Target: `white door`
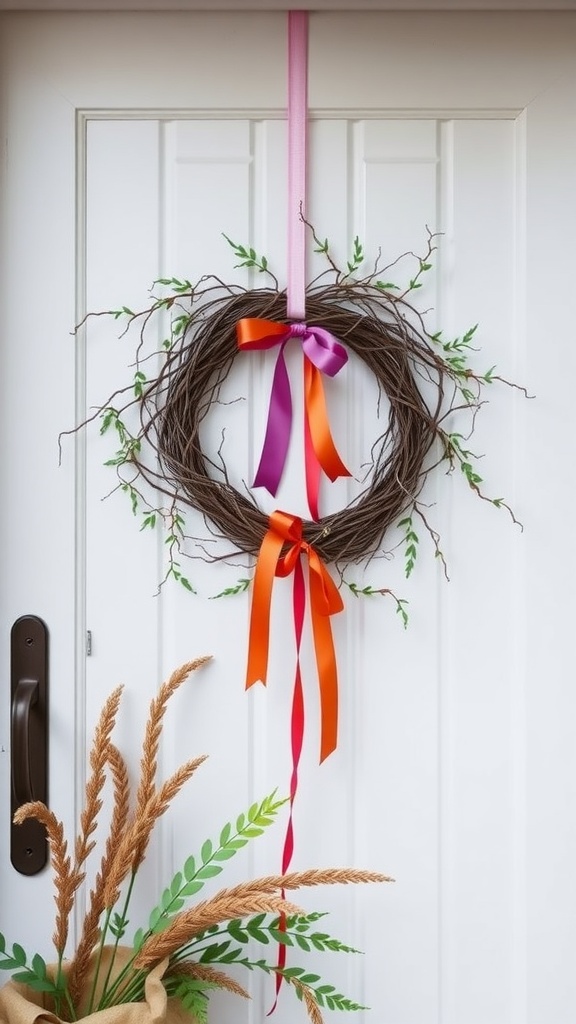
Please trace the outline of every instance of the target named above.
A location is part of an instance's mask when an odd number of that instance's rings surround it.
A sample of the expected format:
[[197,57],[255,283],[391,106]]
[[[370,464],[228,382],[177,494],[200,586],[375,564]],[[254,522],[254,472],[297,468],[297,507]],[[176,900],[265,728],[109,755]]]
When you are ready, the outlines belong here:
[[[306,907],[328,909],[333,933],[366,951],[362,958],[306,961],[372,1011],[357,1018],[389,1024],[568,1024],[576,1012],[573,956],[576,935],[573,701],[571,685],[573,557],[569,515],[574,350],[571,338],[572,249],[576,226],[576,94],[573,14],[321,14],[310,16],[310,219],[344,260],[358,234],[370,259],[381,245],[386,264],[405,250],[423,251],[427,226],[444,234],[419,305],[452,338],[478,322],[479,360],[537,396],[494,387],[473,438],[488,491],[509,501],[524,525],[523,533],[495,508],[475,499],[459,479],[438,474],[425,494],[449,564],[449,584],[424,533],[416,569],[406,582],[402,556],[349,573],[357,585],[389,588],[409,602],[410,627],[404,632],[391,599],[346,597],[346,610],[333,627],[341,678],[341,731],[337,753],[318,767],[314,685],[307,684],[309,714],[296,810],[296,867],[351,864],[390,872],[397,882],[376,891],[306,893]],[[211,756],[165,823],[148,865],[142,909],[187,855],[254,800],[289,783],[289,713],[294,666],[287,591],[275,592],[270,684],[243,692],[249,595],[209,600],[251,570],[196,560],[185,566],[198,595],[170,583],[154,596],[165,569],[164,538],[138,528],[122,493],[100,501],[112,486],[109,443],[94,430],[65,442],[60,466],[56,437],[125,381],[134,348],[102,317],[76,340],[71,329],[89,309],[143,308],[155,277],[212,274],[243,282],[221,232],[264,253],[283,279],[285,259],[285,15],[261,13],[3,16],[3,106],[7,137],[3,191],[1,630],[3,708],[7,707],[9,626],[21,614],[40,614],[50,630],[50,801],[70,831],[82,796],[86,742],[103,699],[119,681],[127,684],[117,743],[136,761],[147,702],[173,666],[203,653],[215,660],[179,694],[164,736],[163,772],[197,753]],[[6,711],[1,716],[0,931],[49,956],[53,898],[47,874],[25,879],[10,868],[8,814],[10,736]],[[238,484],[253,471],[263,430],[271,363],[264,356],[248,366],[235,360],[229,395],[247,399],[217,411],[213,433],[227,426],[226,457]],[[358,473],[377,431],[373,382],[356,363],[330,395],[338,444]],[[283,825],[226,867],[230,881],[278,869]],[[252,1006],[215,996],[214,1020],[262,1020],[270,1002],[270,986],[251,978]],[[297,463],[292,463],[282,501],[302,513]],[[291,1022],[300,1009],[284,991],[276,1019]],[[334,509],[355,493],[342,483],[325,500]],[[313,679],[313,661],[306,646],[304,672]],[[202,523],[191,517],[190,533],[201,534]]]

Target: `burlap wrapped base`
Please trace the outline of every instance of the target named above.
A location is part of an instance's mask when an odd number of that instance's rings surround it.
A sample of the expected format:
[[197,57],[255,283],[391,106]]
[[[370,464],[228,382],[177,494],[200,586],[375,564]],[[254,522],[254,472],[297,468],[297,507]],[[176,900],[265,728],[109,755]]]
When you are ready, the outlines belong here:
[[[182,1006],[178,999],[168,998],[161,980],[167,965],[165,961],[148,974],[145,985],[145,998],[143,1002],[118,1005],[81,1017],[81,1021],[93,1024],[194,1024],[191,1016]],[[61,1024],[61,1019],[49,1009],[50,997],[33,991],[23,984],[11,981],[0,989],[0,1024],[39,1024],[46,1021],[52,1024]],[[91,990],[92,978],[91,972],[85,978],[81,995],[80,1005],[86,1004]],[[116,956],[115,973],[119,971],[130,954],[129,950],[119,949]],[[106,977],[111,951],[105,948],[99,976],[102,980]]]

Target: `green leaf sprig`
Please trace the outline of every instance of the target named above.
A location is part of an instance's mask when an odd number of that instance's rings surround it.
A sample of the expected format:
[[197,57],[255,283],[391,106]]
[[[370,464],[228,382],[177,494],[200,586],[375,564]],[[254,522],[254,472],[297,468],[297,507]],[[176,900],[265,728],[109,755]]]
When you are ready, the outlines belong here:
[[368,585],[361,587],[352,581],[349,581],[342,575],[342,583],[348,587],[352,594],[356,597],[389,596],[395,602],[397,615],[399,615],[403,626],[406,630],[409,621],[409,617],[407,609],[408,601],[398,597],[390,588],[380,587],[375,587]]
[[246,592],[249,588],[252,581],[250,578],[240,578],[235,585],[226,588],[220,592],[214,595],[211,595],[211,599],[213,600],[229,596],[234,596],[238,594]]
[[260,273],[265,273],[273,280],[278,288],[278,281],[274,274],[270,271],[267,258],[264,256],[259,256],[253,247],[246,247],[231,240],[226,234],[222,233],[225,239],[232,249],[239,261],[235,266],[239,268],[255,269]]
[[403,529],[404,533],[405,576],[408,580],[415,567],[418,549],[419,538],[414,529],[412,515],[410,515],[400,520],[398,526]]

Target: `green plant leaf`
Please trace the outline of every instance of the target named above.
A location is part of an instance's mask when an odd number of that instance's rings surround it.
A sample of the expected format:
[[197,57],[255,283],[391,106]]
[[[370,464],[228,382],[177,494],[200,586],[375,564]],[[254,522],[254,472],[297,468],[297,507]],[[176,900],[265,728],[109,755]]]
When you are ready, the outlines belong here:
[[44,960],[39,954],[35,954],[32,959],[32,968],[38,978],[46,978],[46,965]]
[[189,856],[185,862],[183,869],[183,873],[186,880],[190,881],[194,878],[196,871],[196,864],[194,856]]
[[190,897],[195,895],[203,888],[203,883],[195,880],[191,881],[184,886],[181,892],[182,896],[186,897]]
[[292,938],[287,932],[277,928],[271,926],[269,930],[272,937],[278,944],[288,946],[292,946],[293,944]]
[[199,869],[196,877],[199,879],[205,880],[216,876],[222,872],[223,868],[218,865],[214,864],[208,864]]
[[226,940],[226,941],[209,946],[201,953],[200,962],[205,963],[209,963],[220,959],[230,947],[230,940]]
[[232,938],[244,944],[249,942],[249,935],[244,928],[242,928],[240,920],[231,920],[227,924],[228,931]]
[[36,974],[31,971],[17,971],[12,976],[12,980],[25,984],[35,992],[56,993],[60,991],[54,983],[46,978],[39,978]]
[[220,833],[219,842],[221,847],[225,847],[230,837],[232,828],[231,823],[227,823],[223,828]]
[[14,942],[12,949],[12,954],[14,959],[18,965],[23,966],[26,964],[27,958],[26,953],[22,946]]
[[217,861],[225,860],[229,859],[235,855],[236,850],[226,847],[220,850],[216,850],[212,858]]

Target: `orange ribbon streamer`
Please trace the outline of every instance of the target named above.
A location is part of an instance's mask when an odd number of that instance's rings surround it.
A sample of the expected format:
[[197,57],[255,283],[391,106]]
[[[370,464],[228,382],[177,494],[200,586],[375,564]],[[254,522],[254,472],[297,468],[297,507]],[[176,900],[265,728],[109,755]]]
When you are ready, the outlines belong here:
[[303,554],[308,558],[311,618],[319,684],[321,721],[320,762],[324,761],[336,748],[338,725],[338,687],[337,670],[330,616],[343,610],[343,602],[340,593],[317,552],[302,536],[302,521],[299,517],[277,510],[270,516],[268,530],[263,539],[255,570],[250,625],[246,689],[260,680],[266,686],[269,651],[269,632],[272,592],[275,577],[286,577],[294,571],[298,559]]
[[304,379],[306,412],[313,448],[318,462],[327,476],[333,482],[340,477],[349,477],[351,474],[340,458],[334,443],[329,426],[324,388],[321,371],[305,356],[304,361]]
[[305,430],[305,452],[306,486],[308,502],[312,518],[316,521],[320,520],[319,505],[320,468],[333,483],[339,477],[351,476],[350,472],[342,461],[335,446],[329,426],[322,373],[305,355],[304,360]]

